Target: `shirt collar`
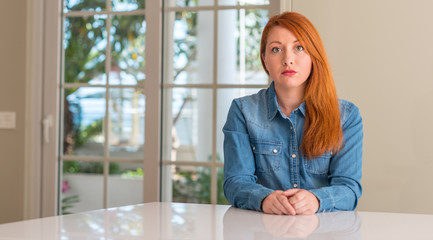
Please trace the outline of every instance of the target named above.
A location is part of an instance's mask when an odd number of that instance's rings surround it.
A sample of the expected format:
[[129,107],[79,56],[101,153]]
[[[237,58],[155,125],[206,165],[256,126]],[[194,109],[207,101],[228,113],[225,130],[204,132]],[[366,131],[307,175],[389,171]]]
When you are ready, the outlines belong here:
[[306,113],[305,102],[306,101],[302,102],[298,108],[296,109],[298,110],[302,113],[305,118]]
[[268,88],[267,93],[267,102],[268,116],[268,120],[271,121],[279,111],[279,107],[277,102],[277,98],[274,86],[274,82],[272,80],[272,82]]
[[[268,104],[267,102],[268,112],[268,120],[271,121],[280,110],[281,110],[278,104],[277,99],[277,98],[274,86],[274,82],[272,80],[272,82],[268,88],[267,95]],[[305,106],[305,101],[301,103],[294,111],[299,110],[305,118],[306,109]]]

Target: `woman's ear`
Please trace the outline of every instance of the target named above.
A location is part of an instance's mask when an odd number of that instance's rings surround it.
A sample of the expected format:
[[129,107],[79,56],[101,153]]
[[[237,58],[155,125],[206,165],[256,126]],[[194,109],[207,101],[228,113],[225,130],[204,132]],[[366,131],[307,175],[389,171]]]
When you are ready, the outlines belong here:
[[269,72],[268,71],[266,59],[264,54],[259,55],[261,56],[261,61],[264,69],[267,74],[269,75]]
[[266,59],[264,54],[261,54],[261,57],[264,64],[265,69],[267,69],[267,64]]

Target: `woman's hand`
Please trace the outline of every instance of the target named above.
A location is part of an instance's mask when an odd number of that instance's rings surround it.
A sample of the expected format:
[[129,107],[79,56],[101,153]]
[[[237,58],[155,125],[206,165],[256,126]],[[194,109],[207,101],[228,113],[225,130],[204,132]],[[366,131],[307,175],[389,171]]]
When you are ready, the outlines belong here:
[[281,214],[290,215],[295,215],[296,213],[295,209],[291,205],[287,196],[284,191],[278,190],[272,193],[265,198],[262,203],[262,208],[265,213],[272,214],[283,215]]
[[298,215],[306,215],[313,214],[317,212],[319,208],[319,201],[316,196],[312,193],[304,189],[290,189],[283,192],[284,196],[288,198],[288,202]]

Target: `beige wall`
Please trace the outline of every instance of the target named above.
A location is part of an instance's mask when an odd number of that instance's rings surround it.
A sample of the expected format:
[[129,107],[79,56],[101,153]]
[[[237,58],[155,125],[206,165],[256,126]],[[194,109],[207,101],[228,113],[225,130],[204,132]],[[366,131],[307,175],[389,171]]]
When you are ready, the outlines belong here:
[[23,219],[24,193],[24,175],[25,157],[24,153],[25,119],[25,111],[26,55],[26,0],[15,0],[13,1],[1,1],[0,10],[0,111],[11,111],[16,112],[16,129],[12,130],[6,129],[0,129],[0,223],[21,220]]
[[364,155],[363,178],[364,195],[362,196],[358,210],[369,211],[424,213],[433,214],[433,175],[433,107],[433,20],[433,1],[427,0],[325,0],[292,0],[292,9],[305,15],[315,24],[324,41],[331,64],[340,98],[351,100],[359,106],[363,117],[364,129]]

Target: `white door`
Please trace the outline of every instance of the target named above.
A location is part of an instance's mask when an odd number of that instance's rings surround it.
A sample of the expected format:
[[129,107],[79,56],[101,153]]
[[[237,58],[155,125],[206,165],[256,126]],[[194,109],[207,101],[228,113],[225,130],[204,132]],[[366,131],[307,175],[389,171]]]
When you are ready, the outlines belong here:
[[42,199],[42,215],[46,216],[140,203],[159,200],[159,158],[161,43],[162,1],[131,0],[127,1],[109,0],[83,1],[67,0],[45,0],[44,83],[43,114],[44,118]]

